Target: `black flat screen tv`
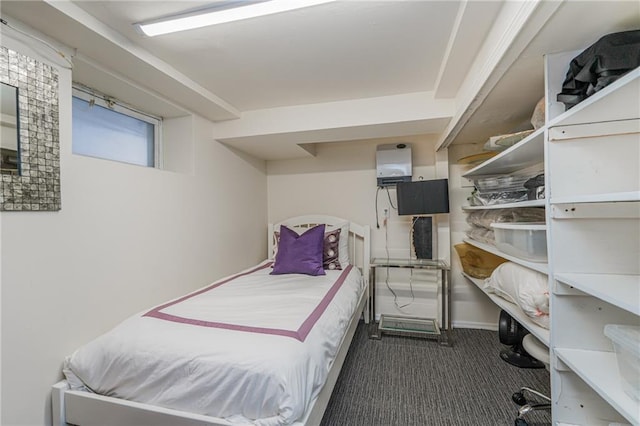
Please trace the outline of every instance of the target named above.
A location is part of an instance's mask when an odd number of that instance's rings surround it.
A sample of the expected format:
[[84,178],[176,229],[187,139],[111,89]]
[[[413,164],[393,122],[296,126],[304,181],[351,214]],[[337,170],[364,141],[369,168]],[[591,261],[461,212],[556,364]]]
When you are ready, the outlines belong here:
[[442,213],[449,213],[448,179],[438,179],[436,180],[427,180],[397,183],[396,187],[398,208],[398,215],[426,215]]

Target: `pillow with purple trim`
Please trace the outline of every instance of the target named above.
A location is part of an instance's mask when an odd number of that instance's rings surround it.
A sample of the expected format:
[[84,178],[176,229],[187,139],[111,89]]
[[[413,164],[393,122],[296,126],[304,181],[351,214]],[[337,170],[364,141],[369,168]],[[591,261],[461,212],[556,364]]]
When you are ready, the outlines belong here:
[[303,274],[315,276],[320,275],[325,275],[323,264],[323,246],[325,225],[319,225],[309,229],[300,235],[286,226],[282,225],[280,231],[280,235],[278,249],[271,274],[273,275],[288,274]]
[[[330,270],[340,270],[342,269],[340,261],[340,237],[342,229],[340,228],[334,230],[325,232],[323,246],[323,268]],[[274,235],[275,244],[274,245],[274,258],[277,258],[278,247],[280,236],[280,232],[275,230]]]

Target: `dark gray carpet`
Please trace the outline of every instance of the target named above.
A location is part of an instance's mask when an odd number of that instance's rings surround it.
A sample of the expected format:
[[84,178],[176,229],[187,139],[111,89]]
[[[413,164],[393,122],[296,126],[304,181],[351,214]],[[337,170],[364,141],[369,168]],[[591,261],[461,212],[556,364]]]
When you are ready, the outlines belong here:
[[[380,340],[369,340],[366,326],[360,322],[322,422],[322,426],[337,425],[343,426],[358,425],[368,426],[409,425],[431,426],[446,425],[513,425],[518,407],[511,399],[511,395],[522,386],[527,386],[549,395],[549,373],[544,369],[531,370],[514,367],[499,358],[499,351],[506,346],[499,343],[497,331],[462,329],[454,330],[454,347],[439,346],[438,341],[386,335]],[[550,412],[529,413],[526,418],[530,426],[541,426],[551,424]]]

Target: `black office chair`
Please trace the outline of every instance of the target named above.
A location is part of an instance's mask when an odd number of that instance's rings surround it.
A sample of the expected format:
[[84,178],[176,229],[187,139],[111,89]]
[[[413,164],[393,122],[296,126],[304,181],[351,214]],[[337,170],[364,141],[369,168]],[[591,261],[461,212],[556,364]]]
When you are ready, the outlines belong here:
[[[505,311],[501,311],[499,323],[499,334],[500,342],[510,346],[500,352],[501,359],[520,368],[549,368],[549,349],[541,342],[532,335]],[[517,417],[514,422],[515,426],[527,426],[528,424],[524,417],[528,413],[532,411],[551,409],[551,398],[533,389],[527,387],[523,387],[512,395],[512,399],[519,407]]]
[[[513,394],[512,398],[515,403],[519,405],[518,414],[514,422],[514,426],[529,426],[524,416],[531,411],[542,410],[551,410],[551,399],[545,395],[532,389],[523,386],[519,391]],[[525,391],[526,392],[530,393],[547,402],[529,402],[524,396]]]

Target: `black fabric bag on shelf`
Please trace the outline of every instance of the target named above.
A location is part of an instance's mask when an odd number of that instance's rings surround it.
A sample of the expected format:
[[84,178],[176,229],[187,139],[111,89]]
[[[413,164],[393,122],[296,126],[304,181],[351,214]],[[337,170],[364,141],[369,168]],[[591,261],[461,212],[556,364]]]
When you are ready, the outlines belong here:
[[556,96],[558,101],[564,103],[568,110],[580,102],[613,82],[629,71],[640,66],[640,30],[634,30],[610,34],[604,36],[572,60],[560,93]]
[[532,178],[531,178],[524,183],[524,187],[528,190],[527,191],[528,200],[533,200],[544,199],[544,189],[545,183],[544,174],[540,174]]

